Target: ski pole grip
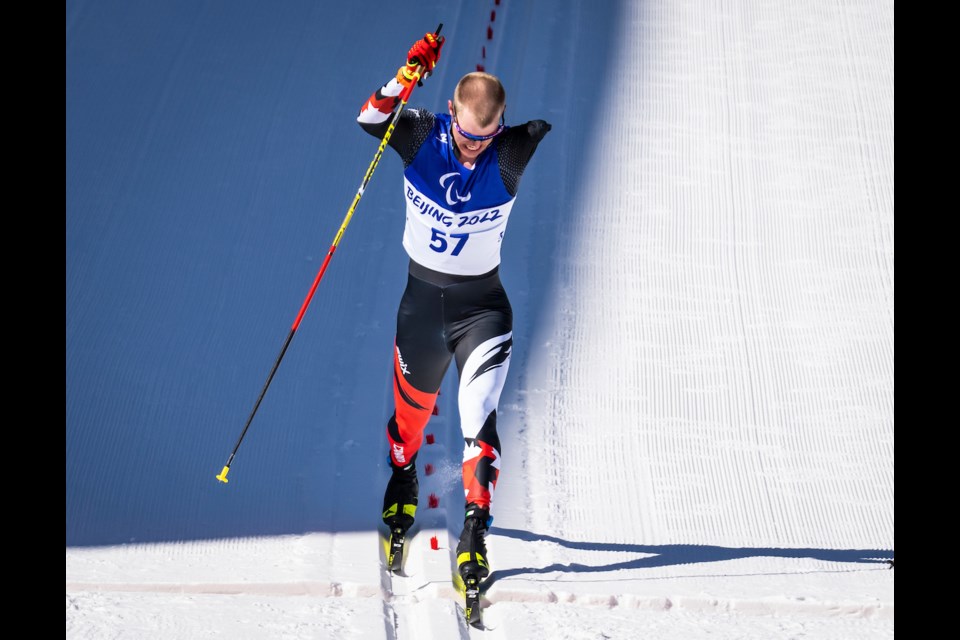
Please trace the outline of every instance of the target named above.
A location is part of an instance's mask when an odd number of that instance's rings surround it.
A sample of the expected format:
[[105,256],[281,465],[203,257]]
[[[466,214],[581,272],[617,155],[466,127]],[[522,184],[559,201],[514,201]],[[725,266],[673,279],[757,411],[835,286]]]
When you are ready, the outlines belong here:
[[414,86],[421,84],[421,75],[423,67],[422,65],[418,65],[414,73],[415,81],[404,87],[399,95],[400,102],[404,104],[408,102],[413,90]]
[[[415,77],[415,82],[412,82],[402,90],[399,96],[400,100],[404,103],[408,102],[414,86],[421,86],[423,85],[422,81],[423,65],[418,65],[414,73]],[[434,35],[439,36],[443,26],[443,23],[439,23]],[[444,39],[440,37],[439,41],[442,43]]]

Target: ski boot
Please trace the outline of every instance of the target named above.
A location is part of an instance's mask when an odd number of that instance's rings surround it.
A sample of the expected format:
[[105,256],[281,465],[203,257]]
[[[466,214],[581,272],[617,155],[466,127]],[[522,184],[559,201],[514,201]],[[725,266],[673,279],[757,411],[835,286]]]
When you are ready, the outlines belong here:
[[382,518],[390,530],[390,538],[387,554],[387,566],[391,572],[399,572],[401,568],[406,533],[413,524],[417,506],[419,488],[414,455],[409,463],[402,467],[395,466],[391,461],[392,474],[385,491]]
[[487,533],[490,519],[489,510],[471,504],[467,506],[464,527],[457,548],[457,556],[458,570],[461,576],[473,575],[482,580],[489,574],[489,566],[486,556],[485,537]]
[[490,521],[489,510],[471,504],[467,506],[464,526],[457,549],[457,557],[458,571],[463,582],[465,601],[464,612],[468,623],[474,626],[482,626],[480,602],[480,581],[489,576],[489,567],[484,539],[488,530]]

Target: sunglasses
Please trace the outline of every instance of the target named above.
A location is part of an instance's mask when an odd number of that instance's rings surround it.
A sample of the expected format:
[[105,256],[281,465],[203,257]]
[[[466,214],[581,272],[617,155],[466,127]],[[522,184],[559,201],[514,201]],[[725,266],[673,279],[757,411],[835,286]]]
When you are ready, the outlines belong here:
[[465,138],[472,141],[485,141],[493,138],[503,132],[505,126],[504,113],[501,114],[499,126],[495,132],[487,135],[477,135],[469,133],[463,130],[459,125],[456,117],[456,113],[454,111],[453,118],[453,123],[458,133]]

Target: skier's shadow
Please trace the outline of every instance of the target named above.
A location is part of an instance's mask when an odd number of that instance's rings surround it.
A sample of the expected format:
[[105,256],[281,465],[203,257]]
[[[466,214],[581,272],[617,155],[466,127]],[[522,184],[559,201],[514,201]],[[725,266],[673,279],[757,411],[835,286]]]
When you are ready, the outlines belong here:
[[549,542],[573,549],[593,551],[611,551],[644,554],[642,557],[604,565],[568,564],[556,563],[543,567],[522,567],[492,571],[484,583],[485,588],[502,579],[523,574],[543,574],[557,572],[589,573],[658,567],[663,566],[714,562],[754,557],[806,558],[839,563],[857,563],[879,565],[892,568],[894,555],[893,550],[870,549],[767,548],[734,548],[706,545],[654,545],[584,542],[575,542],[522,530],[497,527],[491,527],[490,534],[514,538],[529,542]]

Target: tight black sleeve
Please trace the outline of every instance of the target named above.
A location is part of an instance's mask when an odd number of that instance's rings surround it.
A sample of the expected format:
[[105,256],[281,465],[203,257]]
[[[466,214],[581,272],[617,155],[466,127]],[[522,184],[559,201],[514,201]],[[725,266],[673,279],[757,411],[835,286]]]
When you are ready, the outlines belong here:
[[551,129],[551,125],[543,120],[534,120],[523,125],[512,127],[506,131],[498,142],[497,150],[500,174],[509,194],[514,197],[518,190],[520,179],[528,163],[540,142]]
[[[400,156],[405,168],[412,162],[421,145],[428,137],[434,125],[434,114],[427,110],[421,109],[404,109],[391,136],[389,144]],[[363,130],[381,140],[389,127],[390,118],[379,124],[359,123]]]

